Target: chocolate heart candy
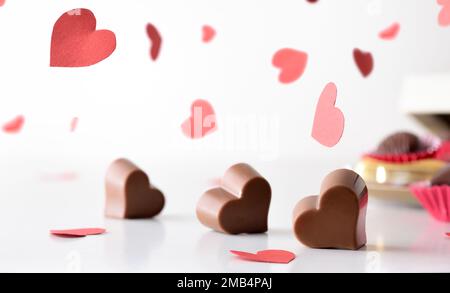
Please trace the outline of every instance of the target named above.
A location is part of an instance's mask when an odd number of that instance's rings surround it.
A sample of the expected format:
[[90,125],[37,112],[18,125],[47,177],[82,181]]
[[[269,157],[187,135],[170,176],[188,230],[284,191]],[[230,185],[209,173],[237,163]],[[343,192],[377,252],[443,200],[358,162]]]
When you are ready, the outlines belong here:
[[164,206],[165,200],[163,194],[157,189],[150,185],[149,178],[144,172],[131,162],[125,159],[118,159],[111,164],[106,175],[106,214],[108,217],[121,218],[150,218],[160,213]]
[[402,154],[415,152],[420,150],[420,142],[419,138],[415,135],[411,133],[407,132],[398,132],[389,136],[382,140],[377,149],[377,154]]
[[430,183],[434,186],[441,185],[450,185],[450,164],[449,164],[441,170],[432,178]]
[[366,244],[365,219],[368,200],[368,191],[364,180],[357,174],[351,170],[341,169],[329,174],[323,181],[320,195],[307,197],[300,201],[295,208],[293,218],[295,235],[300,242],[307,246],[314,248],[327,248],[350,249],[355,250],[360,248]]
[[200,222],[206,226],[218,231],[231,234],[250,233],[263,233],[267,231],[268,227],[267,223],[271,197],[271,188],[268,182],[255,170],[250,166],[246,164],[237,164],[228,169],[222,179],[220,187],[214,188],[205,192],[200,199],[197,205],[197,216]]

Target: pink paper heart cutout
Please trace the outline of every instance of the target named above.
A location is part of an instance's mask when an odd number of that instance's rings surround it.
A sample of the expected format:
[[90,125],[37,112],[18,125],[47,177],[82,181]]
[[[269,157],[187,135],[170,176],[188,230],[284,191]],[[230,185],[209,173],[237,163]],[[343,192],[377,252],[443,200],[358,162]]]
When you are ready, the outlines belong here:
[[211,42],[214,38],[216,34],[216,32],[214,28],[208,25],[204,25],[202,28],[202,41],[205,43],[207,43]]
[[205,100],[197,100],[192,103],[191,109],[191,117],[185,120],[181,126],[183,134],[188,137],[192,139],[197,139],[202,138],[212,133],[217,129],[216,120],[216,116],[213,108],[209,102]]
[[83,67],[93,65],[109,57],[116,50],[116,41],[115,34],[108,30],[96,30],[96,19],[93,13],[87,9],[74,9],[63,14],[54,25],[51,42],[51,53],[50,66],[55,67]]
[[437,0],[437,3],[442,6],[443,6],[442,9],[439,14],[438,18],[438,22],[440,26],[449,26],[450,24],[450,0]]
[[231,250],[230,252],[235,255],[242,259],[250,261],[260,262],[273,263],[287,264],[293,260],[297,257],[292,252],[281,250],[268,250],[258,251],[256,254],[240,251]]
[[344,131],[345,121],[344,115],[340,109],[335,106],[337,95],[337,86],[333,83],[328,83],[324,89],[319,99],[316,110],[313,126],[312,137],[324,146],[331,147],[335,146],[341,139]]
[[0,7],[4,5],[6,1],[7,0],[0,0]]
[[396,22],[397,23],[394,23],[379,33],[379,37],[384,40],[394,40],[397,36],[400,30],[400,24]]
[[293,49],[288,48],[284,48],[276,52],[273,57],[272,62],[273,66],[280,69],[279,80],[280,82],[285,84],[294,82],[302,76],[306,68],[308,59],[308,55],[304,52]]
[[25,117],[21,115],[19,115],[12,120],[8,122],[3,125],[3,130],[5,133],[14,134],[19,133],[23,127],[23,126],[25,122]]
[[51,230],[50,232],[52,235],[66,237],[83,237],[102,234],[106,232],[106,230],[102,228],[81,228],[83,229],[78,229],[58,230]]

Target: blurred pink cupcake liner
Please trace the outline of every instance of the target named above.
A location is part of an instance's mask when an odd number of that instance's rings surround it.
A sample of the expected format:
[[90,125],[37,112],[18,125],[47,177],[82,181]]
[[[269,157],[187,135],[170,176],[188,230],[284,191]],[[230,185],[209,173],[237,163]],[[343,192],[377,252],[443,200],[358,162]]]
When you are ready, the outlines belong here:
[[450,222],[450,186],[445,185],[437,186],[431,186],[426,182],[420,182],[422,183],[417,183],[410,186],[410,190],[415,196],[424,208],[428,211],[431,216],[440,221],[446,222]]

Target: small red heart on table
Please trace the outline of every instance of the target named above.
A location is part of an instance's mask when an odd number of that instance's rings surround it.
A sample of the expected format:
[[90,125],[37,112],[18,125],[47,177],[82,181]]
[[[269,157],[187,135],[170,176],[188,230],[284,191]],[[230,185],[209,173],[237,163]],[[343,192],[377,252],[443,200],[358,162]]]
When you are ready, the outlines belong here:
[[443,6],[438,18],[439,25],[443,26],[447,26],[450,25],[450,0],[439,0],[437,1],[439,5]]
[[6,133],[14,134],[15,133],[19,133],[21,130],[23,126],[25,121],[25,117],[21,115],[19,115],[12,120],[3,125],[3,131]]
[[400,24],[398,23],[394,23],[379,33],[379,37],[384,40],[392,40],[396,38],[400,30]]
[[272,62],[273,66],[280,69],[279,80],[282,83],[290,83],[295,81],[300,78],[303,74],[307,65],[308,55],[304,52],[288,48],[277,51],[273,57]]
[[365,52],[359,49],[354,49],[353,54],[354,59],[357,66],[361,73],[364,77],[368,77],[371,73],[373,71],[374,63],[372,54],[369,52]]
[[162,44],[162,38],[158,30],[153,24],[149,23],[146,28],[148,37],[149,37],[151,44],[150,55],[151,59],[155,61],[159,56]]
[[116,50],[116,38],[114,33],[108,30],[96,30],[96,19],[93,13],[87,9],[76,9],[65,13],[58,19],[54,26],[51,43],[51,57],[50,66],[55,67],[83,67],[95,64],[109,57]]
[[213,40],[216,34],[216,32],[214,28],[208,25],[206,25],[202,27],[202,41],[205,43],[207,43]]
[[256,254],[240,251],[231,250],[230,252],[235,255],[242,259],[250,261],[260,262],[273,263],[287,264],[293,260],[297,257],[292,252],[281,250],[265,250],[257,252]]
[[335,106],[337,95],[337,86],[333,83],[328,83],[324,89],[319,99],[317,106],[313,125],[312,136],[315,139],[324,146],[331,147],[335,146],[340,140],[343,134],[345,123],[344,115],[340,109]]
[[216,116],[213,108],[209,102],[204,100],[197,100],[192,103],[191,109],[191,117],[184,121],[181,127],[184,135],[192,139],[202,138],[209,134],[213,132],[217,129],[216,120]]
[[106,232],[106,230],[101,228],[81,228],[83,229],[78,229],[58,230],[51,230],[50,232],[52,235],[64,237],[83,237],[93,235],[97,235],[102,234]]

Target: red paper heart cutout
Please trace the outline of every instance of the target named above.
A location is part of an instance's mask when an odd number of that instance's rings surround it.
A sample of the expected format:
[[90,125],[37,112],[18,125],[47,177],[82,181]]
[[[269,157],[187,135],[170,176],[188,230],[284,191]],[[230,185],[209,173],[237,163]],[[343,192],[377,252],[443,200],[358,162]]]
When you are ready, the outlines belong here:
[[54,26],[51,43],[51,55],[50,66],[55,67],[83,67],[93,65],[109,57],[116,50],[116,38],[114,33],[108,30],[96,30],[96,19],[93,13],[87,9],[76,9],[65,13],[58,19]]
[[443,6],[442,9],[439,14],[438,18],[438,22],[440,26],[449,26],[450,24],[450,0],[438,0],[437,3],[442,6]]
[[12,120],[3,125],[3,131],[6,133],[12,134],[19,133],[21,130],[25,122],[25,117],[21,115],[19,115]]
[[396,22],[397,23],[394,23],[379,33],[379,37],[384,40],[394,40],[397,36],[400,30],[400,24]]
[[280,69],[279,80],[280,82],[285,84],[293,82],[300,78],[303,74],[307,65],[308,55],[304,52],[288,48],[277,51],[274,55],[272,61],[273,66]]
[[446,236],[450,237],[450,232],[445,234],[447,235]]
[[344,132],[345,120],[344,114],[342,112],[339,108],[335,107],[337,96],[337,86],[333,83],[328,83],[324,89],[319,99],[317,106],[313,124],[312,137],[324,146],[331,147],[335,146],[340,140]]
[[370,52],[366,52],[362,51],[359,49],[354,49],[353,54],[355,62],[363,77],[368,77],[371,73],[373,71],[374,63],[372,54]]
[[0,0],[0,7],[4,5],[6,1],[7,0]]
[[106,232],[106,230],[102,228],[81,228],[83,229],[78,229],[58,230],[51,230],[50,232],[52,235],[66,237],[83,237],[93,235],[97,235],[102,234]]
[[216,32],[214,28],[208,25],[206,25],[202,27],[202,40],[204,43],[208,43],[212,41],[214,38],[216,34]]
[[191,109],[191,117],[184,121],[181,127],[184,135],[192,139],[197,139],[202,138],[209,134],[213,132],[217,129],[216,116],[213,108],[209,102],[205,100],[197,100],[192,103]]
[[162,38],[158,30],[153,24],[149,23],[148,23],[146,28],[147,32],[147,36],[149,37],[151,43],[150,56],[152,60],[156,61],[159,56],[162,44]]
[[287,264],[291,262],[296,257],[294,253],[288,251],[280,250],[267,250],[259,251],[255,254],[241,251],[230,250],[231,253],[237,256],[242,259],[250,261],[260,262],[273,263]]

